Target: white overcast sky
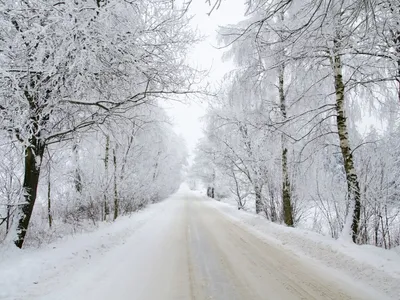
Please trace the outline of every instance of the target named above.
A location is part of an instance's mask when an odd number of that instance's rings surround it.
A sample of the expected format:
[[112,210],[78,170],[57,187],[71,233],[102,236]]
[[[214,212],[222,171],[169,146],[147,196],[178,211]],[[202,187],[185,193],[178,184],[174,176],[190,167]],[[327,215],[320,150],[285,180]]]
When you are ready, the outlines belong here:
[[[234,24],[243,19],[245,10],[244,1],[238,0],[223,1],[221,7],[209,16],[207,14],[211,8],[205,2],[205,0],[193,0],[191,5],[190,12],[194,17],[192,21],[192,26],[198,29],[201,34],[207,36],[205,40],[197,45],[193,50],[189,58],[190,62],[200,69],[210,70],[208,80],[213,81],[218,81],[222,79],[223,75],[232,69],[232,64],[228,62],[222,62],[221,58],[224,51],[216,49],[217,44],[216,39],[216,34],[219,26]],[[175,125],[176,132],[184,137],[187,143],[188,149],[192,152],[202,134],[202,125],[200,119],[204,114],[207,104],[197,101],[193,101],[189,104],[175,103],[168,104],[166,108]]]

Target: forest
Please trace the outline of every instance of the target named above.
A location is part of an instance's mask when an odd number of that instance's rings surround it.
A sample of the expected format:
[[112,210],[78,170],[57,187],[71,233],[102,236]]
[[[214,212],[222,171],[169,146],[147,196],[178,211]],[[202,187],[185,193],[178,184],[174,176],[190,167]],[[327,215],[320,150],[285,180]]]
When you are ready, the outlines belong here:
[[113,221],[120,215],[136,211],[148,204],[164,199],[179,187],[187,153],[183,140],[174,131],[162,103],[174,98],[181,98],[194,91],[191,87],[197,75],[195,70],[185,63],[186,52],[198,38],[188,26],[189,19],[184,8],[174,7],[171,2],[159,0],[117,1],[98,0],[52,1],[0,1],[0,154],[0,239],[12,241],[20,249],[25,242],[35,246],[52,241],[60,235],[70,234],[103,221]]
[[[208,195],[220,199],[235,198],[238,208],[254,211],[271,221],[294,227],[306,228],[336,238],[342,238],[358,244],[369,244],[389,249],[400,244],[399,107],[400,103],[400,2],[396,0],[375,1],[371,0],[307,0],[303,1],[279,0],[248,0],[247,5],[246,20],[220,28],[218,35],[221,48],[225,51],[224,58],[235,62],[235,69],[226,75],[217,99],[212,101],[204,118],[205,134],[198,146],[190,175],[192,187],[196,186],[196,177],[208,188]],[[224,1],[218,1],[215,6],[224,5]]]
[[[105,221],[110,222],[166,198],[177,190],[184,179],[188,156],[184,139],[175,132],[164,106],[172,101],[195,101],[199,95],[207,99],[207,112],[204,118],[204,136],[199,142],[187,179],[195,189],[200,181],[213,199],[235,199],[238,209],[251,210],[273,222],[312,230],[336,238],[343,238],[358,244],[369,244],[388,249],[400,245],[400,129],[399,124],[400,88],[400,2],[396,0],[246,0],[245,19],[218,29],[217,36],[225,60],[233,62],[236,67],[210,89],[200,84],[205,74],[186,61],[192,47],[203,38],[191,25],[190,7],[194,1],[150,0],[85,0],[63,1],[0,0],[0,204],[0,241],[15,244],[19,249],[25,245],[38,246]],[[211,15],[235,0],[207,0]]]

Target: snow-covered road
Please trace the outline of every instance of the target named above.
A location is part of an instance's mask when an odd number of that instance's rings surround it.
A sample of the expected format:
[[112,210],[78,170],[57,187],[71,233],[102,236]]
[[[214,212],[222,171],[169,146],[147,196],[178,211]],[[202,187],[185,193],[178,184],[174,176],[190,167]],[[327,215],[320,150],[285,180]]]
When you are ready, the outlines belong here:
[[[22,294],[11,296],[6,299],[38,299],[55,300],[59,299],[90,300],[114,299],[145,300],[211,299],[224,300],[269,299],[273,300],[308,299],[385,299],[384,297],[361,287],[336,272],[330,272],[316,264],[308,262],[279,246],[265,242],[251,233],[246,226],[228,218],[202,198],[188,191],[183,191],[150,209],[150,213],[143,217],[139,226],[133,226],[131,231],[119,231],[125,237],[116,239],[114,246],[100,254],[93,251],[83,263],[71,256],[71,267],[65,267],[53,273],[48,270],[42,274],[39,281],[26,286]],[[130,220],[123,220],[127,225]]]
[[194,199],[188,199],[185,203],[185,214],[189,220],[187,224],[190,265],[192,272],[192,287],[195,296],[191,299],[218,299],[223,300],[264,299],[282,299],[286,300],[297,299],[378,299],[376,295],[367,294],[358,289],[350,282],[346,282],[337,276],[319,270],[318,266],[311,266],[290,254],[283,249],[266,243],[249,232],[246,227],[229,219],[203,201]]

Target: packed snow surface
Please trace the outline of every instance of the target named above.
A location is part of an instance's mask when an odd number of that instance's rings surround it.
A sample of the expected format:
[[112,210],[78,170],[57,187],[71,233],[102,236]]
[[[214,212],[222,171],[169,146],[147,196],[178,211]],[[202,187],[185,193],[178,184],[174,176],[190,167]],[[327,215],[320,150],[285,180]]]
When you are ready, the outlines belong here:
[[400,256],[394,251],[386,251],[369,247],[362,247],[335,241],[315,234],[270,223],[261,217],[238,210],[231,206],[208,199],[198,193],[183,188],[171,198],[111,224],[105,225],[95,232],[79,235],[51,244],[44,248],[19,250],[3,249],[0,258],[0,299],[42,299],[46,300],[69,299],[81,300],[94,299],[135,299],[139,300],[212,299],[224,300],[269,299],[400,299]]

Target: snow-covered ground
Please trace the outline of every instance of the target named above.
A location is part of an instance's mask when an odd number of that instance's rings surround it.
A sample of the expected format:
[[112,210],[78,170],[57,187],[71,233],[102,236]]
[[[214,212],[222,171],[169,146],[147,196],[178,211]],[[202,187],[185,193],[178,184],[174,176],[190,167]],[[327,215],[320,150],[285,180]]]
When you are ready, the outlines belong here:
[[199,193],[183,188],[171,198],[110,224],[104,224],[95,232],[76,235],[38,249],[0,249],[0,299],[41,299],[45,300],[130,299],[136,300],[216,299],[220,300],[275,299],[400,299],[400,257],[398,253],[370,247],[362,247],[332,240],[314,233],[273,224],[261,217],[238,210],[232,206],[208,199]]
[[112,252],[126,243],[132,236],[157,215],[162,215],[169,203],[165,201],[151,206],[130,216],[123,216],[114,223],[102,223],[97,231],[85,233],[67,237],[38,249],[28,249],[20,250],[15,247],[8,249],[0,249],[0,299],[41,299],[43,295],[53,290],[58,281],[63,280],[62,284],[67,286],[77,282],[76,275],[87,268],[91,268],[103,259],[106,254]]
[[372,246],[364,245],[360,246],[340,240],[336,240],[311,231],[288,227],[270,222],[262,216],[255,215],[254,213],[241,210],[237,210],[234,202],[221,202],[208,199],[202,192],[196,192],[197,196],[205,198],[207,204],[217,209],[232,220],[244,225],[260,238],[267,242],[282,246],[293,253],[293,255],[298,256],[312,264],[317,264],[340,272],[348,276],[349,280],[358,281],[374,289],[385,293],[393,299],[400,299],[400,247],[388,250]]

